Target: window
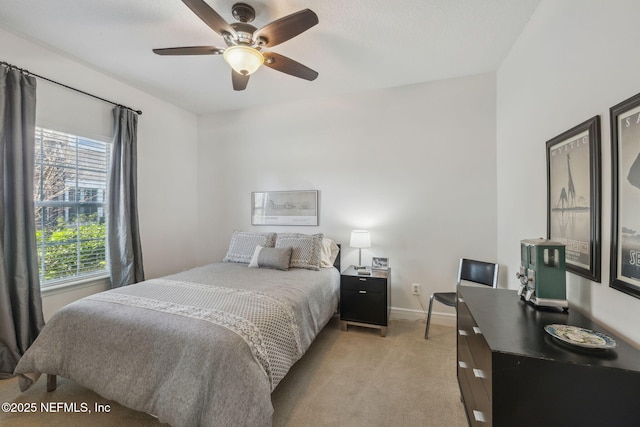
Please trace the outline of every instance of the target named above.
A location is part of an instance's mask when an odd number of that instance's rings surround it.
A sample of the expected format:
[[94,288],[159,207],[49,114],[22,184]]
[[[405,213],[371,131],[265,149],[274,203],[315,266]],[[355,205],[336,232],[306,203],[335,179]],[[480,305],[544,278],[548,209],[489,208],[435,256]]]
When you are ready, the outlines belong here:
[[42,287],[94,275],[103,275],[108,273],[106,243],[106,211],[107,183],[111,157],[111,144],[42,128],[36,128],[35,150],[34,197],[40,280]]

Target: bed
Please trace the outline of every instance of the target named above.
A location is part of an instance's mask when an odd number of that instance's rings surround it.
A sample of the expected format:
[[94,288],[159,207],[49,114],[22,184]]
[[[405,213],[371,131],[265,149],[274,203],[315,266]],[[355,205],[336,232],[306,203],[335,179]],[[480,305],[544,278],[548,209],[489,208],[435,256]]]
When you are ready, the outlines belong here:
[[272,414],[271,393],[293,365],[303,354],[337,310],[339,290],[339,258],[336,244],[319,234],[236,232],[232,236],[227,255],[223,261],[172,275],[92,295],[67,305],[53,316],[15,368],[23,392],[42,374],[48,374],[48,389],[55,389],[55,376],[67,378],[129,408],[149,413],[174,426],[271,426]]

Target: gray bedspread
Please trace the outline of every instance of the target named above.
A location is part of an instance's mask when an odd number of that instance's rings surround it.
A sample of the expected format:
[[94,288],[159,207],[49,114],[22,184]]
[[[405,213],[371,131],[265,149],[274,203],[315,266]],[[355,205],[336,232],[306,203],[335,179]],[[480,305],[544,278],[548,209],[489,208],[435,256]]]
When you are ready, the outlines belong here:
[[68,305],[54,315],[20,361],[15,372],[21,375],[20,388],[25,391],[42,372],[67,378],[127,407],[152,414],[174,426],[271,426],[272,415],[271,393],[293,364],[301,357],[337,309],[339,274],[335,268],[314,271],[294,269],[288,271],[248,268],[246,264],[218,263],[90,296]]

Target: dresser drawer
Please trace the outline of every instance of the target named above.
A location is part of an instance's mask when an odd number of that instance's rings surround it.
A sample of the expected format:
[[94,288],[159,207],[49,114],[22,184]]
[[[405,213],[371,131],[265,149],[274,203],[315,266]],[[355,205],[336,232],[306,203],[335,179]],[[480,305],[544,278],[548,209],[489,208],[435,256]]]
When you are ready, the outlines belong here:
[[473,358],[469,349],[467,337],[460,334],[458,330],[458,360],[463,362],[470,367],[475,365]]
[[456,311],[457,311],[457,322],[458,328],[467,331],[467,333],[471,333],[473,331],[473,327],[477,326],[471,314],[463,300],[458,300]]
[[490,425],[491,411],[491,401],[483,386],[481,378],[476,377],[471,367],[459,367],[459,371],[458,378],[464,398],[465,407],[467,411],[467,415],[471,425]]
[[[491,404],[492,400],[491,395],[487,391],[487,386],[491,384],[491,379],[484,378],[478,374],[477,368],[474,368],[462,361],[458,361],[459,365],[458,370],[458,374],[459,380],[464,377],[468,390],[472,396],[472,400],[476,402],[475,409],[481,408],[480,409],[487,414],[491,414]],[[460,363],[464,364],[461,367]]]
[[492,421],[492,389],[491,352],[481,331],[470,312],[463,299],[459,299],[457,309],[457,341],[458,363],[458,376],[460,387],[464,397],[465,407],[470,425],[475,426],[490,426]]
[[469,420],[473,419],[473,415],[472,410],[476,407],[474,398],[470,388],[469,380],[466,374],[466,369],[459,366],[458,369],[458,381],[462,398],[465,408],[467,411],[467,416]]
[[491,397],[492,389],[492,378],[491,380],[492,368],[491,361],[492,353],[482,334],[476,330],[471,336],[467,337],[468,341],[469,351],[473,360],[473,367],[476,371],[476,375],[480,378],[482,378],[482,382],[487,394]]
[[472,425],[485,426],[491,426],[493,422],[492,419],[492,412],[491,401],[488,396],[484,393],[474,394],[474,402],[473,409],[470,411],[472,416],[468,419],[472,420]]

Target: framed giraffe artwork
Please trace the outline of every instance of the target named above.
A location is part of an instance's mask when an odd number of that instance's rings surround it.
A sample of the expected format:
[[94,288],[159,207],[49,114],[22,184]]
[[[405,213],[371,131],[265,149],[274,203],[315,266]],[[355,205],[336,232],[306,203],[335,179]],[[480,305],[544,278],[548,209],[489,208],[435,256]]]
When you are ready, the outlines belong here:
[[610,108],[612,163],[612,230],[610,287],[640,298],[640,93]]
[[547,238],[563,243],[565,247],[567,271],[597,282],[601,282],[601,214],[600,117],[595,116],[546,142],[547,178]]

